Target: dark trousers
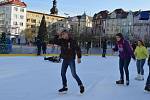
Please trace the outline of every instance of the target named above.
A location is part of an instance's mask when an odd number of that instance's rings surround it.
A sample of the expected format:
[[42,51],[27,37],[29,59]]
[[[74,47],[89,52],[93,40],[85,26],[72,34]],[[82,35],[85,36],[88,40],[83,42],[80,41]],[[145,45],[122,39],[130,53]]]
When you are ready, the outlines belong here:
[[63,60],[61,72],[62,80],[64,88],[65,86],[66,88],[67,84],[66,74],[68,66],[70,66],[71,71],[72,75],[76,80],[79,86],[83,84],[82,83],[80,79],[76,73],[75,59],[74,61],[74,59],[72,60]]
[[41,51],[42,47],[41,46],[37,46],[38,51],[37,49],[37,55],[41,55]]
[[89,54],[89,48],[87,48],[87,54]]
[[44,55],[45,53],[46,55],[46,49],[42,49]]
[[146,59],[140,59],[142,60],[137,60],[136,66],[137,64],[137,70],[138,74],[143,75],[144,75],[144,66]]
[[120,79],[123,80],[124,80],[124,71],[126,75],[126,80],[129,81],[129,72],[128,68],[131,60],[131,58],[125,59],[120,58],[119,63],[120,77],[121,75]]
[[146,84],[148,86],[150,86],[150,63],[149,65],[149,73]]
[[103,49],[102,57],[106,57],[106,49]]

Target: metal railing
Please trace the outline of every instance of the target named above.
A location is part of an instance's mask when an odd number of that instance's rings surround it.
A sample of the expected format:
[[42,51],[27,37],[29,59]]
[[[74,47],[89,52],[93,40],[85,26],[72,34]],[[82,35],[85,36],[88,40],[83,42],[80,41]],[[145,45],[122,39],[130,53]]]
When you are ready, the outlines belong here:
[[6,54],[11,53],[12,49],[12,44],[0,44],[0,54]]

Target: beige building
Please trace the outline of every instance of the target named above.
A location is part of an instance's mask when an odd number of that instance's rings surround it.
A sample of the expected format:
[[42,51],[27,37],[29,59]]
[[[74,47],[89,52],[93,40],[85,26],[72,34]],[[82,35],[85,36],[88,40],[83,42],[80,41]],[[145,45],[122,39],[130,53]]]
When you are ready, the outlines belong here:
[[54,30],[54,29],[58,29],[59,26],[54,23],[60,22],[65,20],[62,20],[66,18],[61,16],[55,15],[42,13],[33,11],[27,11],[26,27],[26,31],[27,29],[31,31],[26,33],[30,33],[28,34],[32,35],[33,38],[37,36],[38,30],[39,27],[42,19],[43,15],[45,15],[45,19],[47,24],[46,24],[48,28],[48,33],[52,33],[50,32]]
[[70,26],[70,30],[75,34],[91,34],[92,32],[92,17],[91,17],[87,15],[86,14],[85,12],[84,14],[79,16],[69,17],[68,20]]
[[46,19],[47,25],[48,26],[61,20],[65,18],[65,17],[54,15],[47,14],[38,12],[31,11],[27,11],[27,27],[25,28],[32,28],[38,26],[40,26],[40,24],[43,16],[44,14]]

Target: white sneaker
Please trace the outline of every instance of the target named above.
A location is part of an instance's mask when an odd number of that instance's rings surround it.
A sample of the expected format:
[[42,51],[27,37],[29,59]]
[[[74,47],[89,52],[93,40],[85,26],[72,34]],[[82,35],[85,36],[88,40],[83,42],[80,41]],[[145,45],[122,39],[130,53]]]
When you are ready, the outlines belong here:
[[140,80],[143,81],[144,79],[144,75],[140,75]]
[[141,79],[141,75],[139,73],[135,78],[135,80],[140,80]]

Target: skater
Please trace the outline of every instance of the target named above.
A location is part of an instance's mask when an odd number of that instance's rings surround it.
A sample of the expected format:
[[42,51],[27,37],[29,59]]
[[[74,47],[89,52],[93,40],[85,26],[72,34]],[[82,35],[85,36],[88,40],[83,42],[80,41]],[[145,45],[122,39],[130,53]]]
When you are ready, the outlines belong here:
[[41,54],[42,43],[41,43],[40,39],[37,39],[36,43],[37,47],[37,56],[40,56]]
[[134,53],[137,46],[137,42],[136,41],[132,43],[132,47]]
[[42,44],[42,48],[43,54],[46,54],[47,46],[46,42],[43,42]]
[[119,63],[120,77],[121,75],[120,80],[116,81],[116,84],[124,84],[124,71],[126,75],[126,84],[128,87],[129,83],[129,72],[128,68],[130,63],[131,57],[134,59],[135,59],[134,53],[133,53],[132,49],[127,40],[126,41],[121,33],[117,33],[119,34],[116,34],[116,38],[117,42],[114,49],[113,48],[114,53],[115,51],[119,51]]
[[89,51],[91,47],[91,42],[87,42],[86,46],[87,54],[88,56],[89,52]]
[[56,44],[60,46],[61,46],[61,52],[60,56],[63,60],[61,71],[62,82],[63,88],[62,87],[59,91],[60,93],[65,92],[68,90],[67,84],[66,73],[69,65],[71,70],[72,75],[76,80],[80,88],[80,93],[83,93],[84,91],[84,87],[82,82],[78,76],[76,72],[76,70],[75,59],[77,54],[77,62],[80,63],[81,63],[81,50],[77,43],[71,36],[69,32],[65,30],[63,30],[59,35],[55,37],[54,42]]
[[141,40],[138,41],[138,46],[136,48],[134,53],[137,60],[136,64],[137,66],[137,71],[138,75],[136,76],[135,80],[139,80],[140,81],[144,80],[144,67],[143,69],[146,59],[147,59],[149,55],[148,56],[148,51],[144,45],[143,41]]
[[149,69],[149,73],[146,84],[145,88],[145,92],[146,91],[150,92],[150,56],[149,54],[148,63]]
[[103,50],[102,57],[106,58],[104,57],[106,57],[107,45],[107,41],[108,40],[104,39],[102,41],[102,48]]

